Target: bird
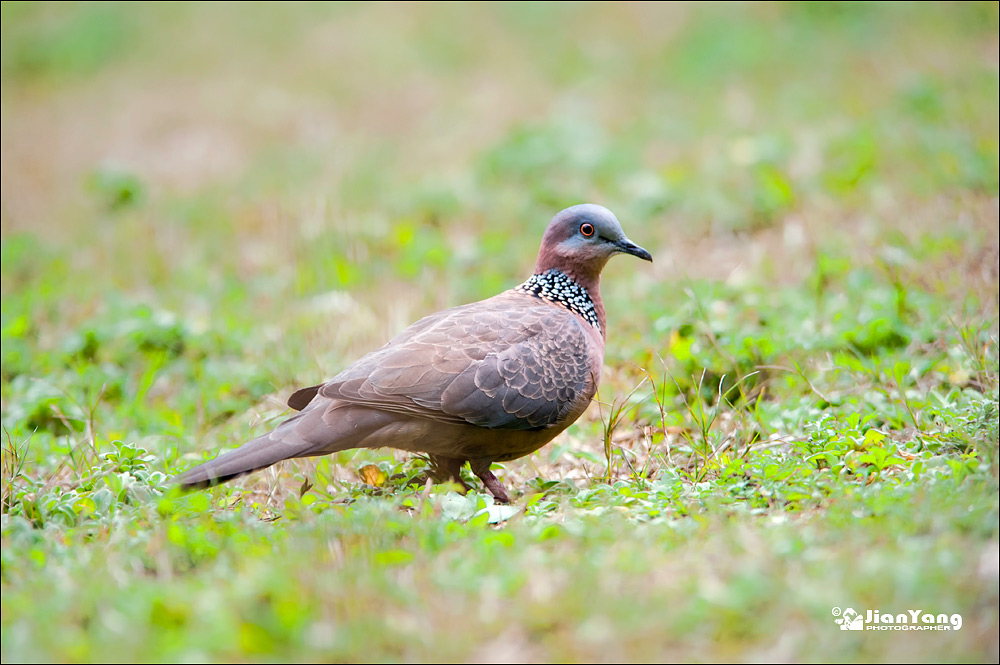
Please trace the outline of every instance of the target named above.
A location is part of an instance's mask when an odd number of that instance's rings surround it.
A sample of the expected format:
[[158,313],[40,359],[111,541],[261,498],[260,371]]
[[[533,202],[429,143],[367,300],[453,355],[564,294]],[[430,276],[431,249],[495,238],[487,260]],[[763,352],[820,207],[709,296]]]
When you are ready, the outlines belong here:
[[174,478],[186,490],[209,487],[268,467],[282,460],[325,455],[349,449],[389,447],[427,455],[437,479],[452,479],[468,490],[459,473],[466,462],[499,504],[512,500],[490,465],[527,456],[552,440],[582,415],[598,390],[607,336],[605,309],[599,290],[601,272],[612,255],[627,254],[652,262],[652,254],[627,238],[613,212],[597,204],[578,204],[555,214],[544,231],[533,274],[522,284],[484,300],[447,309],[422,318],[381,347],[365,355],[327,382],[296,390],[286,402],[296,413],[267,433]]

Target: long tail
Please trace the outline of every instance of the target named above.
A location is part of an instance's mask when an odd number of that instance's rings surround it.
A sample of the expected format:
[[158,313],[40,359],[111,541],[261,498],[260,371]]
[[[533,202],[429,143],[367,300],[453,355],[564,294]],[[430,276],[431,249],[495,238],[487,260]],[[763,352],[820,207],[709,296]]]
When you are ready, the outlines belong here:
[[174,482],[180,484],[184,490],[199,489],[216,485],[270,466],[285,459],[303,456],[312,445],[297,436],[289,436],[293,431],[293,422],[302,416],[297,414],[271,432],[248,442],[237,449],[223,454],[174,478]]

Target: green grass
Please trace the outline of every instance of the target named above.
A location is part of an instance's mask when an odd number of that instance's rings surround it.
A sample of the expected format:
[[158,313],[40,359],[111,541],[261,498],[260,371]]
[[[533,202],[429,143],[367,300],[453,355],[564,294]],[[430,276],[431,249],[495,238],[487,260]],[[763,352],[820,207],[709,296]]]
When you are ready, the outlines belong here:
[[[2,655],[8,661],[432,661],[993,661],[1000,657],[1000,487],[998,483],[998,16],[996,3],[579,4],[147,4],[3,3],[0,81],[2,168]],[[513,509],[422,482],[426,460],[389,450],[354,452],[284,464],[211,491],[178,495],[168,478],[275,425],[293,388],[326,379],[424,314],[509,289],[529,275],[544,225],[561,208],[585,200],[609,206],[655,264],[616,258],[604,273],[609,335],[599,400],[569,431],[535,454],[495,469],[515,498]],[[896,614],[911,610],[962,617],[960,631],[841,632],[833,608]]]

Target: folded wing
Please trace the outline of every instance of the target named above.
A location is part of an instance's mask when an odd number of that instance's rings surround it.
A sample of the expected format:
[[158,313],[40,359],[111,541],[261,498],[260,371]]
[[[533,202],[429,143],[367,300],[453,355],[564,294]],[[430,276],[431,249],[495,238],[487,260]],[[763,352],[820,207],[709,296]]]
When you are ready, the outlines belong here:
[[583,324],[568,311],[542,304],[499,309],[489,300],[441,312],[420,321],[381,348],[364,357],[326,384],[301,390],[289,402],[293,407],[308,404],[314,394],[379,410],[450,423],[466,423],[488,428],[522,430],[546,428],[558,422],[586,392],[591,370]]

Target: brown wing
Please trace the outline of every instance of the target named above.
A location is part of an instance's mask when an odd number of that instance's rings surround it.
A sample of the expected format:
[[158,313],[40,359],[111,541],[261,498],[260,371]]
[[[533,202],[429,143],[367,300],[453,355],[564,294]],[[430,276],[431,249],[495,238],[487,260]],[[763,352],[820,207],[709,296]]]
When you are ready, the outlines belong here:
[[316,395],[323,384],[319,384],[298,390],[289,397],[286,404],[293,409],[299,411],[303,410],[312,400]]
[[489,428],[521,430],[543,428],[558,422],[574,406],[592,381],[586,335],[581,322],[568,311],[543,304],[516,302],[516,306],[499,307],[492,299],[444,311],[421,320],[386,345],[364,357],[318,390],[320,396],[364,405],[376,409],[451,423],[467,423]]

